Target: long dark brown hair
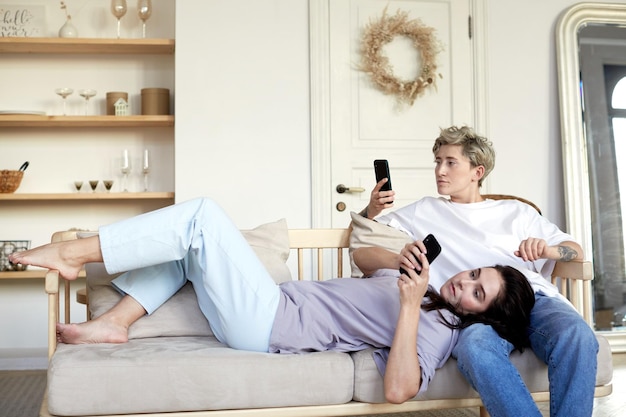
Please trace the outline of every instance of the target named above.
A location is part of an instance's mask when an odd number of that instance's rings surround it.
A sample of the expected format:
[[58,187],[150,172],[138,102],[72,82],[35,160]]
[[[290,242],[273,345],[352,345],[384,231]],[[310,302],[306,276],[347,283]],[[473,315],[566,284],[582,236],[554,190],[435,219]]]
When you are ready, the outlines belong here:
[[[520,352],[530,345],[527,331],[530,321],[530,314],[535,302],[534,292],[524,274],[510,266],[496,265],[492,267],[498,271],[504,282],[503,288],[491,303],[487,310],[481,313],[464,314],[459,312],[457,307],[448,302],[429,285],[422,307],[427,311],[438,310],[442,321],[446,326],[456,329],[462,329],[476,323],[483,323],[492,326],[499,336],[509,341]],[[454,323],[441,314],[441,309],[448,310],[459,318]]]

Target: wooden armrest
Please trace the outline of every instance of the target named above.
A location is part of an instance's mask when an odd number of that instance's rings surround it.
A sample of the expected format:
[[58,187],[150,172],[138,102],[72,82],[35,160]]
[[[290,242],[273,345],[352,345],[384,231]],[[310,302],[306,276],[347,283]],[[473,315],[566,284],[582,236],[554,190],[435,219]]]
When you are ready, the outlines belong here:
[[59,280],[60,278],[59,271],[55,270],[48,270],[45,276],[45,292],[48,294],[59,294]]
[[59,301],[59,282],[60,280],[59,271],[55,270],[49,270],[45,276],[45,290],[48,295],[48,358],[50,359],[56,349],[56,345],[57,341],[56,336],[56,324],[58,321],[60,308]]
[[575,279],[589,281],[593,279],[593,274],[592,265],[590,261],[571,261],[569,262],[557,261],[554,269],[552,275],[554,277],[559,277],[571,279]]
[[573,305],[588,323],[592,326],[593,316],[590,300],[591,300],[591,282],[593,279],[593,270],[591,261],[584,261],[557,262],[552,273],[552,283],[560,288],[561,294],[569,299]]

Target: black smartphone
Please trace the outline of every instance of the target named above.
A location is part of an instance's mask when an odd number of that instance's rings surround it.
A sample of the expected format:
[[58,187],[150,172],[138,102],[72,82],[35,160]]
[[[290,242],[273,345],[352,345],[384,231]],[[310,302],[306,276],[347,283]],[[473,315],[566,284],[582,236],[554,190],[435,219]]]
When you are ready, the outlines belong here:
[[374,161],[374,165],[376,180],[377,184],[382,178],[388,178],[388,181],[382,186],[381,191],[388,191],[392,189],[391,180],[388,162],[387,160],[379,159]]
[[[423,242],[426,248],[426,257],[430,265],[441,252],[441,247],[436,239],[433,234],[429,234],[424,238]],[[408,275],[404,268],[400,267],[400,272]],[[415,271],[419,274],[421,271]]]

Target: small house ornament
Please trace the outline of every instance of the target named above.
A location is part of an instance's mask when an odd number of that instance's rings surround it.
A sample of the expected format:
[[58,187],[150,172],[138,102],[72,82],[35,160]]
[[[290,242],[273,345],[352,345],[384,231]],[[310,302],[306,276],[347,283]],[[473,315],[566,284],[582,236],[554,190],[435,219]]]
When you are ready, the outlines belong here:
[[122,98],[120,98],[114,103],[115,115],[118,116],[124,116],[129,115],[129,106],[127,101]]

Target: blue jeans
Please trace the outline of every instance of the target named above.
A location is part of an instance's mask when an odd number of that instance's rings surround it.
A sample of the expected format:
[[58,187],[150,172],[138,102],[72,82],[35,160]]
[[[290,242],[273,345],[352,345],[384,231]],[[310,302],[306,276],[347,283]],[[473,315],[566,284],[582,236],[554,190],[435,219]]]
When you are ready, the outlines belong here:
[[[535,294],[536,302],[531,314],[529,333],[532,349],[537,356],[547,364],[550,390],[550,412],[552,417],[590,417],[592,414],[597,365],[598,342],[592,329],[573,308],[558,298]],[[494,417],[542,417],[537,407],[517,370],[511,362],[509,356],[513,349],[512,344],[498,336],[490,326],[475,324],[461,331],[459,339],[452,356],[457,358],[459,370],[479,394],[490,415]]]

